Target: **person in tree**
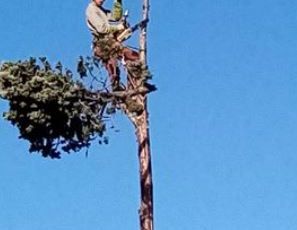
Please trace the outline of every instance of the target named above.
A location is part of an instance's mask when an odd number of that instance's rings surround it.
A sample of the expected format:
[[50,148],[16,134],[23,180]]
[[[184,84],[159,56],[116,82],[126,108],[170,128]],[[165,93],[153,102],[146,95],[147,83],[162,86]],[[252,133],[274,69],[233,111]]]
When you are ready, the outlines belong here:
[[107,71],[110,78],[111,83],[113,90],[119,89],[120,77],[120,71],[118,65],[118,59],[122,58],[126,61],[139,61],[139,53],[128,48],[124,46],[119,42],[117,40],[117,35],[125,29],[124,21],[123,23],[122,18],[122,7],[121,0],[115,0],[113,5],[112,12],[102,7],[105,0],[91,0],[86,10],[86,16],[87,24],[93,36],[93,48],[94,56],[100,59],[103,63]]

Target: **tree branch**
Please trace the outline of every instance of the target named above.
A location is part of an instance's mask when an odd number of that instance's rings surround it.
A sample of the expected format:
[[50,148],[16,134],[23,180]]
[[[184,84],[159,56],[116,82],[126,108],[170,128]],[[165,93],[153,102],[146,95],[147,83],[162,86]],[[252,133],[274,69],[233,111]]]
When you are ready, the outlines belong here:
[[123,91],[117,91],[105,93],[100,93],[101,96],[114,97],[119,98],[123,98],[135,96],[141,94],[146,94],[151,92],[155,90],[151,90],[145,87],[137,87],[139,88]]
[[95,101],[102,100],[107,102],[112,101],[115,99],[124,99],[128,97],[132,97],[138,95],[144,95],[153,91],[155,91],[155,88],[154,90],[146,88],[147,87],[137,87],[139,88],[123,91],[105,92],[94,93],[92,96],[85,96],[84,98],[91,101]]

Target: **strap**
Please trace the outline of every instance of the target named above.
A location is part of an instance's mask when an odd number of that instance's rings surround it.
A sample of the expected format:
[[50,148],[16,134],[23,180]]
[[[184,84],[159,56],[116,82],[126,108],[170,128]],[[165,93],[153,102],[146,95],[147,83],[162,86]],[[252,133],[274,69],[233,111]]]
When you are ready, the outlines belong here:
[[[87,20],[88,23],[91,28],[99,34],[99,33],[95,27],[90,21],[91,20]],[[92,33],[94,36],[98,36],[96,34]]]

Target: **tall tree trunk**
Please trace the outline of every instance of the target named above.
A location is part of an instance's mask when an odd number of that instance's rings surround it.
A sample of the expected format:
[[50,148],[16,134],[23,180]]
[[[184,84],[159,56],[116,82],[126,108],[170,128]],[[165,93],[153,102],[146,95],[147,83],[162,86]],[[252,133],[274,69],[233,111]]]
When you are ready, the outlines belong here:
[[139,211],[140,225],[140,230],[153,230],[153,192],[152,173],[151,160],[150,145],[150,141],[148,123],[148,114],[146,109],[142,115],[142,117],[136,129],[136,133],[139,147],[138,148],[138,152],[140,172],[140,178],[141,198],[141,202]]
[[[153,193],[152,170],[151,160],[150,143],[149,128],[147,102],[147,96],[145,95],[140,98],[141,103],[144,109],[144,111],[136,124],[136,134],[139,146],[138,150],[140,179],[141,197],[141,201],[139,213],[140,223],[140,230],[154,230],[153,221]],[[140,36],[140,54],[141,62],[147,67],[147,25],[141,29]],[[143,20],[149,19],[149,0],[143,0]]]
[[[154,230],[153,219],[153,193],[152,170],[151,160],[150,143],[149,128],[147,102],[147,94],[149,91],[148,89],[141,91],[138,87],[142,84],[143,78],[136,78],[128,72],[128,78],[130,82],[132,91],[135,90],[139,93],[135,94],[131,94],[131,98],[142,108],[142,113],[137,115],[130,111],[128,103],[122,104],[122,109],[128,116],[135,127],[138,146],[139,170],[140,181],[141,199],[139,211],[140,226],[140,230]],[[140,60],[143,66],[147,67],[147,24],[140,30]],[[149,0],[143,0],[143,20],[147,20],[149,11]]]

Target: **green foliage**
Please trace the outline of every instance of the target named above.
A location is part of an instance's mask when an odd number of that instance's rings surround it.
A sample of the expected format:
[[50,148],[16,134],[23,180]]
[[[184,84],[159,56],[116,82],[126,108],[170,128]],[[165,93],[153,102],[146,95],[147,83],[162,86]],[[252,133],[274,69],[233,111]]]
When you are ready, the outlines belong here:
[[138,81],[142,83],[143,84],[148,83],[148,81],[152,79],[152,75],[149,70],[148,67],[139,61],[135,62],[128,61],[127,64],[127,68],[131,76],[133,76],[134,81]]
[[[16,62],[5,63],[0,66],[0,73],[7,73],[0,76],[0,97],[9,101],[9,110],[2,115],[20,130],[20,138],[30,141],[30,152],[40,152],[45,157],[60,158],[61,151],[69,153],[73,151],[79,151],[81,148],[89,146],[92,140],[99,138],[99,143],[107,143],[108,139],[104,135],[106,130],[103,116],[109,102],[97,92],[90,91],[80,83],[72,80],[70,71],[63,72],[63,68],[60,62],[53,69],[46,58],[40,58],[41,65],[33,58],[29,60]],[[81,62],[78,70],[81,76],[86,76],[86,70]]]
[[[58,62],[53,68],[44,56],[38,61],[33,58],[24,61],[3,63],[0,67],[0,98],[4,99],[9,101],[9,110],[3,114],[4,118],[11,122],[14,125],[18,127],[20,134],[19,138],[29,141],[30,145],[29,152],[39,152],[45,157],[60,158],[61,152],[76,152],[85,147],[89,147],[92,140],[97,139],[100,144],[107,144],[110,140],[105,136],[106,128],[105,122],[115,113],[117,109],[124,109],[125,112],[140,116],[144,109],[143,106],[138,103],[134,96],[127,95],[117,92],[110,92],[106,84],[106,79],[98,78],[98,73],[100,73],[100,63],[105,63],[110,57],[119,58],[124,48],[108,36],[95,41],[95,51],[96,57],[79,58],[77,67],[77,71],[81,79],[90,84],[89,89],[80,82],[73,80],[71,71],[63,69],[62,63]],[[127,89],[137,90],[140,86],[147,88],[149,92],[156,90],[155,86],[147,82],[152,78],[148,68],[139,61],[127,61],[126,65],[126,69],[128,73],[127,86],[121,89],[121,91]],[[93,88],[100,89],[100,91],[92,91]]]

